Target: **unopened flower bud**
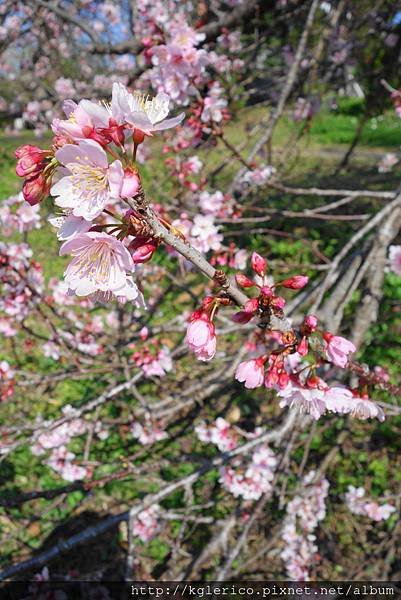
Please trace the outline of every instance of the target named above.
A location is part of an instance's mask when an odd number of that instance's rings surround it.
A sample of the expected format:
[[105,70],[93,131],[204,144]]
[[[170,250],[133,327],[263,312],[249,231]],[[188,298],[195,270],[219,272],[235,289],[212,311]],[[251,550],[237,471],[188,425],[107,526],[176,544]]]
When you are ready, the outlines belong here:
[[267,263],[266,259],[265,259],[257,253],[253,251],[251,258],[251,266],[254,272],[256,272],[258,275],[263,277],[265,275],[267,267]]
[[249,278],[246,276],[242,274],[236,274],[235,277],[236,281],[238,285],[244,288],[249,288],[255,286],[255,282],[254,282]]
[[309,278],[307,276],[299,275],[298,275],[285,280],[281,282],[281,285],[287,288],[296,290],[299,289],[303,288],[308,282]]

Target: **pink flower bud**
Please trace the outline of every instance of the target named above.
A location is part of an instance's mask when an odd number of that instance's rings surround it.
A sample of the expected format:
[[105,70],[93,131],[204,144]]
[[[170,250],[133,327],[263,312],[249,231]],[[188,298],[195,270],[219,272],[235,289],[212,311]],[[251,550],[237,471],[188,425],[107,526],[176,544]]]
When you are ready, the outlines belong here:
[[274,293],[273,289],[269,286],[263,286],[261,289],[261,294],[267,298],[271,298],[274,294]]
[[301,356],[305,356],[308,352],[308,342],[306,337],[303,337],[297,347],[297,351]]
[[197,358],[202,361],[209,361],[214,357],[216,350],[216,341],[215,328],[214,324],[210,321],[208,316],[200,311],[195,311],[191,316],[191,320],[187,328],[186,341],[190,350],[194,352]]
[[25,145],[19,147],[15,152],[15,154],[18,159],[16,170],[16,174],[20,177],[25,177],[38,175],[43,169],[43,161],[47,153],[36,146]]
[[122,198],[127,198],[132,197],[136,195],[140,187],[140,179],[137,172],[127,167],[124,171],[124,175],[122,184],[120,194]]
[[251,266],[254,272],[263,277],[265,275],[267,267],[267,263],[266,259],[265,259],[257,253],[253,251],[251,258]]
[[286,302],[285,299],[279,296],[277,296],[272,299],[271,304],[272,306],[281,310],[285,307]]
[[303,288],[308,282],[309,278],[307,276],[299,275],[300,276],[295,276],[285,280],[281,282],[281,285],[287,288],[296,290],[299,289]]
[[48,196],[50,191],[50,184],[42,174],[40,174],[35,177],[26,180],[23,186],[22,191],[25,200],[32,206],[38,204]]
[[312,315],[307,315],[304,320],[304,324],[308,329],[312,334],[316,329],[318,324],[318,320],[316,316]]
[[149,332],[148,328],[145,326],[143,327],[142,327],[139,333],[140,335],[141,340],[144,341],[147,339]]
[[247,313],[254,313],[258,310],[259,304],[258,298],[252,298],[245,303],[244,307],[244,311]]
[[251,312],[240,311],[231,316],[233,322],[243,324],[247,323],[253,318],[254,314]]
[[242,274],[236,274],[235,277],[236,281],[238,285],[244,288],[249,288],[255,286],[255,282],[254,282],[249,278],[246,276]]
[[129,248],[134,262],[138,264],[148,262],[152,257],[158,246],[157,242],[153,238],[148,238],[138,237],[133,240],[130,244]]

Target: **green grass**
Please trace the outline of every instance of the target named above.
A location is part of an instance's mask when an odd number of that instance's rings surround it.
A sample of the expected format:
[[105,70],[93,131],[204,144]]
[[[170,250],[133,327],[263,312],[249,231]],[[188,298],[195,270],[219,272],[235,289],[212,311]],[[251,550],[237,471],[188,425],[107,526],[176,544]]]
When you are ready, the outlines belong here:
[[[351,115],[325,113],[318,116],[313,120],[310,135],[313,142],[321,144],[350,144],[353,139],[356,127],[358,127],[359,117]],[[390,147],[398,148],[401,140],[401,119],[392,114],[387,114],[369,119],[365,125],[361,135],[360,144],[364,146],[385,148]]]

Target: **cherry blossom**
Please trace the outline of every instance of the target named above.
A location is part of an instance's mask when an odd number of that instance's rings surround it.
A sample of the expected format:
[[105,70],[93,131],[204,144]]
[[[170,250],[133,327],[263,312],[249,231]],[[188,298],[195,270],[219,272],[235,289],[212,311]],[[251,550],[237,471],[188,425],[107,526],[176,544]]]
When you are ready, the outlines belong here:
[[323,477],[320,481],[314,481],[316,475],[315,471],[310,471],[303,479],[303,490],[300,495],[295,496],[288,504],[281,535],[285,548],[280,555],[286,567],[288,577],[295,581],[308,581],[310,577],[310,570],[318,561],[318,549],[314,533],[320,521],[324,520],[326,513],[326,507],[325,503],[329,488],[329,481]]
[[170,98],[168,94],[161,92],[155,97],[151,99],[137,92],[132,95],[122,84],[116,83],[113,86],[113,93],[111,109],[113,115],[118,122],[125,122],[133,128],[139,130],[147,135],[151,135],[153,131],[160,131],[177,126],[183,119],[185,115],[183,112],[176,117],[170,119],[166,119],[169,112]]
[[261,445],[253,452],[251,460],[247,466],[234,468],[230,467],[222,467],[220,481],[225,488],[236,497],[241,497],[245,500],[257,500],[265,493],[269,492],[272,488],[272,482],[274,478],[274,471],[277,465],[277,461],[271,449],[265,445]]
[[383,504],[383,500],[375,501],[365,497],[366,492],[363,487],[354,488],[356,487],[349,485],[344,498],[349,509],[353,514],[366,516],[371,519],[377,522],[387,520],[396,510],[395,506],[385,502]]
[[72,462],[75,458],[75,454],[67,450],[66,446],[59,446],[53,450],[49,458],[44,462],[49,466],[65,480],[71,482],[78,481],[83,479],[88,476],[89,473],[87,469]]
[[146,445],[150,445],[167,438],[167,433],[156,426],[154,426],[150,423],[147,423],[145,426],[138,422],[134,422],[131,426],[131,433],[141,444]]
[[186,342],[190,350],[195,353],[196,357],[202,361],[209,361],[214,357],[216,350],[216,341],[215,326],[211,319],[208,311],[204,310],[197,310],[191,315],[186,334]]
[[123,176],[120,161],[116,161],[109,166],[106,153],[98,143],[92,140],[83,140],[77,145],[65,144],[55,155],[58,161],[68,169],[69,174],[65,175],[51,187],[51,194],[56,197],[56,204],[63,208],[71,209],[74,216],[83,218],[90,221],[97,217],[104,209],[108,201],[114,194],[118,197]]
[[266,360],[264,357],[256,359],[252,359],[248,361],[244,361],[240,363],[236,370],[235,377],[239,382],[244,382],[245,387],[249,389],[253,389],[259,387],[263,385],[264,379],[264,364]]
[[230,424],[223,417],[218,417],[212,426],[207,426],[204,422],[195,427],[195,431],[198,437],[201,441],[215,444],[220,451],[225,452],[232,450],[238,445],[238,435],[232,428]]
[[332,335],[331,333],[325,332],[323,336],[325,343],[325,348],[327,355],[328,359],[336,365],[344,369],[348,361],[348,355],[356,351],[354,344],[345,338],[338,336]]
[[148,542],[156,536],[159,530],[158,518],[160,511],[159,505],[155,504],[140,512],[135,519],[132,526],[132,532],[134,536],[138,536],[143,542]]
[[80,234],[63,244],[60,249],[60,255],[71,254],[73,257],[64,274],[66,282],[71,290],[78,296],[86,296],[99,292],[98,297],[107,297],[111,294],[118,298],[140,301],[140,293],[130,275],[134,270],[134,264],[130,254],[124,245],[114,237],[104,233],[90,232]]

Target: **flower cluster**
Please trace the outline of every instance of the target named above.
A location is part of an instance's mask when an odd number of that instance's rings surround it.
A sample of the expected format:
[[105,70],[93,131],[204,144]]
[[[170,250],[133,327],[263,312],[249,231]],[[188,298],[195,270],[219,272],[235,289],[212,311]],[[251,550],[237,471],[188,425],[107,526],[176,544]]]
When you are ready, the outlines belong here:
[[292,581],[308,581],[310,577],[310,569],[318,562],[318,549],[314,532],[318,526],[319,522],[325,518],[326,512],[325,502],[329,487],[329,482],[324,478],[315,483],[315,471],[310,471],[303,479],[303,489],[301,494],[294,497],[287,505],[287,512],[281,536],[286,548],[281,552],[281,557],[286,567],[287,575]]
[[262,495],[272,490],[272,482],[274,478],[274,474],[277,464],[277,460],[271,449],[265,445],[261,445],[253,452],[251,460],[246,466],[240,465],[234,468],[230,466],[222,467],[221,471],[220,482],[224,488],[236,497],[241,497],[245,500],[258,500]]
[[0,208],[0,223],[3,235],[8,236],[12,235],[14,232],[23,233],[40,228],[41,222],[38,205],[31,206],[25,202],[22,193],[16,196],[12,196],[2,201],[2,204]]
[[1,291],[0,302],[0,332],[7,336],[16,335],[15,324],[24,321],[39,300],[40,294],[43,289],[43,281],[42,268],[36,261],[32,260],[32,251],[28,245],[24,243],[20,244],[0,242],[0,287]]
[[86,467],[78,465],[74,462],[75,454],[67,449],[65,446],[60,446],[54,449],[49,457],[45,462],[46,464],[62,477],[66,481],[72,482],[81,480],[90,475],[90,470]]
[[396,510],[394,506],[381,500],[381,502],[370,499],[365,496],[366,492],[364,488],[362,487],[355,488],[354,486],[350,485],[345,495],[346,503],[349,509],[353,514],[366,516],[374,521],[383,521],[388,519]]
[[195,431],[199,439],[204,442],[214,444],[222,452],[226,452],[235,448],[238,443],[238,433],[233,430],[229,422],[227,422],[224,418],[220,417],[216,419],[215,423],[208,427],[204,422],[195,427]]
[[168,347],[164,345],[161,345],[159,340],[155,338],[148,340],[140,346],[134,343],[129,345],[129,348],[134,352],[130,355],[130,359],[137,367],[141,368],[145,376],[149,377],[153,376],[162,377],[168,372],[173,369],[173,364],[170,351]]
[[138,536],[143,542],[148,542],[156,536],[159,530],[158,518],[160,511],[159,505],[155,504],[139,513],[133,523],[132,528],[132,532],[134,536]]
[[143,445],[150,445],[167,438],[167,433],[158,427],[153,425],[150,421],[143,425],[138,422],[134,422],[131,426],[131,432],[132,436],[136,439]]
[[[112,98],[109,106],[82,99],[78,104],[70,100],[64,101],[65,120],[54,119],[52,128],[55,135],[51,151],[24,145],[17,150],[17,175],[27,178],[23,188],[24,198],[32,205],[37,204],[50,193],[55,199],[55,204],[62,209],[61,215],[50,220],[58,229],[58,238],[64,241],[60,251],[61,255],[71,255],[72,259],[65,272],[65,280],[72,295],[91,297],[96,300],[107,301],[113,298],[123,302],[130,301],[140,306],[144,303],[134,279],[135,263],[149,259],[158,245],[148,236],[143,236],[143,223],[135,219],[135,214],[129,201],[141,194],[141,184],[135,161],[137,149],[146,136],[151,136],[155,132],[173,127],[181,122],[184,115],[167,120],[170,98],[162,91],[153,100],[138,93],[131,94],[121,83],[114,83],[112,91]],[[111,211],[125,207],[125,215],[119,216]],[[109,215],[113,221],[106,222]]]

